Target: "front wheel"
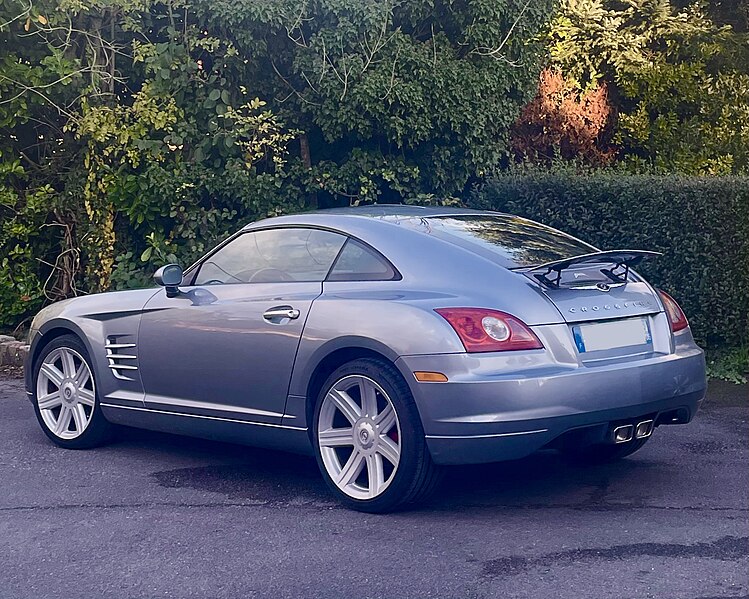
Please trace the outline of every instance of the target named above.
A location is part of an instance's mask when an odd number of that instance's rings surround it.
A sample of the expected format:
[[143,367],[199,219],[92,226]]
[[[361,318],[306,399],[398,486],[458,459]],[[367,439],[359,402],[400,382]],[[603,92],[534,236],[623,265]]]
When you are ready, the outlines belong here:
[[386,512],[422,499],[435,488],[439,473],[428,452],[420,419],[410,390],[398,371],[385,361],[365,358],[349,362],[332,373],[323,386],[317,402],[314,418],[314,441],[316,457],[324,479],[335,495],[348,507],[365,512]]
[[82,449],[97,446],[109,439],[112,426],[104,417],[100,409],[92,366],[86,348],[76,336],[64,335],[53,340],[42,351],[34,367],[33,375],[34,385],[34,407],[37,418],[45,434],[57,445],[71,449]]

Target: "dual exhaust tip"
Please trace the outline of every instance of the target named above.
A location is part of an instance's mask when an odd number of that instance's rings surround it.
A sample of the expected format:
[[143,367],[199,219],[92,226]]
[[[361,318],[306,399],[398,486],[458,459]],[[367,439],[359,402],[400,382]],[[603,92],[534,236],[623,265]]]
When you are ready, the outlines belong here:
[[654,429],[654,421],[651,419],[637,423],[636,425],[630,424],[617,427],[613,429],[613,439],[616,444],[629,442],[635,438],[638,439],[649,437],[652,433]]

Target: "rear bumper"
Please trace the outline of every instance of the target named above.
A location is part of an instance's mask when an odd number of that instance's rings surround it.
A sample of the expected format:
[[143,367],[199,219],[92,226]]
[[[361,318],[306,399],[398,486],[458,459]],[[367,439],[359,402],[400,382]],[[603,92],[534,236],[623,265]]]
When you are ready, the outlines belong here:
[[[661,415],[681,409],[680,422],[687,422],[694,417],[704,396],[706,387],[704,355],[689,334],[680,336],[673,353],[591,367],[576,363],[555,363],[545,350],[508,354],[452,354],[401,357],[397,363],[412,388],[433,460],[440,464],[461,464],[499,461],[524,457],[547,445],[565,433],[580,427]],[[451,382],[441,383],[417,383],[411,373],[419,370],[443,372]]]

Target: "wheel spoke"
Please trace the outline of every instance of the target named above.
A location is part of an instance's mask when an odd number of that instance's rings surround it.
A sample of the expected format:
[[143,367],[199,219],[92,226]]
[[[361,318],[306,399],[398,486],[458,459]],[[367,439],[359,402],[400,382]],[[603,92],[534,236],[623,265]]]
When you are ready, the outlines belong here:
[[78,434],[82,433],[86,425],[87,419],[84,408],[82,404],[77,404],[70,410],[75,424],[76,431]]
[[78,400],[79,402],[92,407],[95,405],[95,398],[94,393],[92,390],[85,388],[79,388],[77,391]]
[[90,377],[90,372],[86,364],[82,362],[75,374],[74,381],[77,387],[84,387],[88,381]]
[[361,410],[354,400],[344,391],[333,388],[330,391],[328,395],[334,404],[343,414],[352,425],[361,417]]
[[368,473],[369,489],[369,497],[376,497],[379,493],[381,488],[384,484],[384,471],[383,467],[382,456],[377,454],[371,454],[366,457],[366,461]]
[[62,400],[59,389],[40,398],[37,401],[40,410],[45,410],[54,408],[59,406],[62,404]]
[[358,382],[362,406],[362,414],[368,416],[373,419],[377,414],[377,400],[375,387],[362,377]]
[[63,349],[61,352],[61,359],[64,375],[68,378],[72,378],[76,376],[76,371],[73,354]]
[[376,451],[389,461],[393,466],[397,466],[399,462],[400,452],[400,448],[393,440],[383,434],[379,440],[378,446]]
[[68,430],[70,422],[72,416],[71,409],[63,404],[61,407],[60,411],[55,428],[54,433],[59,436]]
[[336,482],[341,487],[345,487],[355,481],[361,472],[365,462],[365,456],[356,450],[354,450],[338,476]]
[[40,372],[46,376],[53,384],[59,388],[62,384],[65,377],[65,375],[51,363],[43,363],[41,367]]
[[353,446],[353,428],[349,427],[350,428],[340,428],[330,429],[320,432],[318,436],[320,446],[327,447]]
[[384,409],[379,413],[375,419],[375,423],[378,427],[380,434],[385,434],[395,425],[396,419],[395,411],[389,402]]

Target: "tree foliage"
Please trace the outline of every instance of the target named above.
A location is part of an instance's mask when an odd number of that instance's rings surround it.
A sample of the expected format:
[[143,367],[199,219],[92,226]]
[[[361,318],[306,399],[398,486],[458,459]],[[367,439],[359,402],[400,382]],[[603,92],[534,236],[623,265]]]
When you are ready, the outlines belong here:
[[669,0],[562,0],[549,34],[550,62],[582,91],[606,82],[618,113],[615,138],[625,162],[635,169],[653,169],[700,174],[719,174],[743,172],[749,169],[749,38],[726,25],[717,25],[698,3],[678,8]]
[[738,0],[693,4],[688,0],[558,0],[552,12],[552,0],[11,0],[0,2],[0,329],[17,325],[45,302],[86,292],[148,284],[153,268],[168,261],[189,262],[241,223],[268,215],[317,207],[374,202],[457,203],[467,190],[513,158],[548,163],[559,157],[598,166],[622,162],[628,170],[679,172],[703,175],[749,172],[749,49],[746,7]]
[[135,0],[0,0],[0,255],[0,327],[15,324],[46,301],[90,291],[146,284],[153,266],[176,258],[188,262],[242,221],[312,206],[375,201],[424,201],[458,194],[508,154],[508,127],[533,93],[542,51],[539,35],[551,15],[550,0],[530,3],[517,0],[365,0],[353,3],[342,0]]
[[549,163],[557,158],[578,160],[590,165],[603,166],[611,163],[615,157],[615,151],[611,144],[613,107],[609,101],[606,84],[600,82],[590,89],[581,92],[574,83],[569,82],[560,72],[545,68],[541,73],[538,93],[534,99],[524,107],[512,130],[512,146],[518,159]]

